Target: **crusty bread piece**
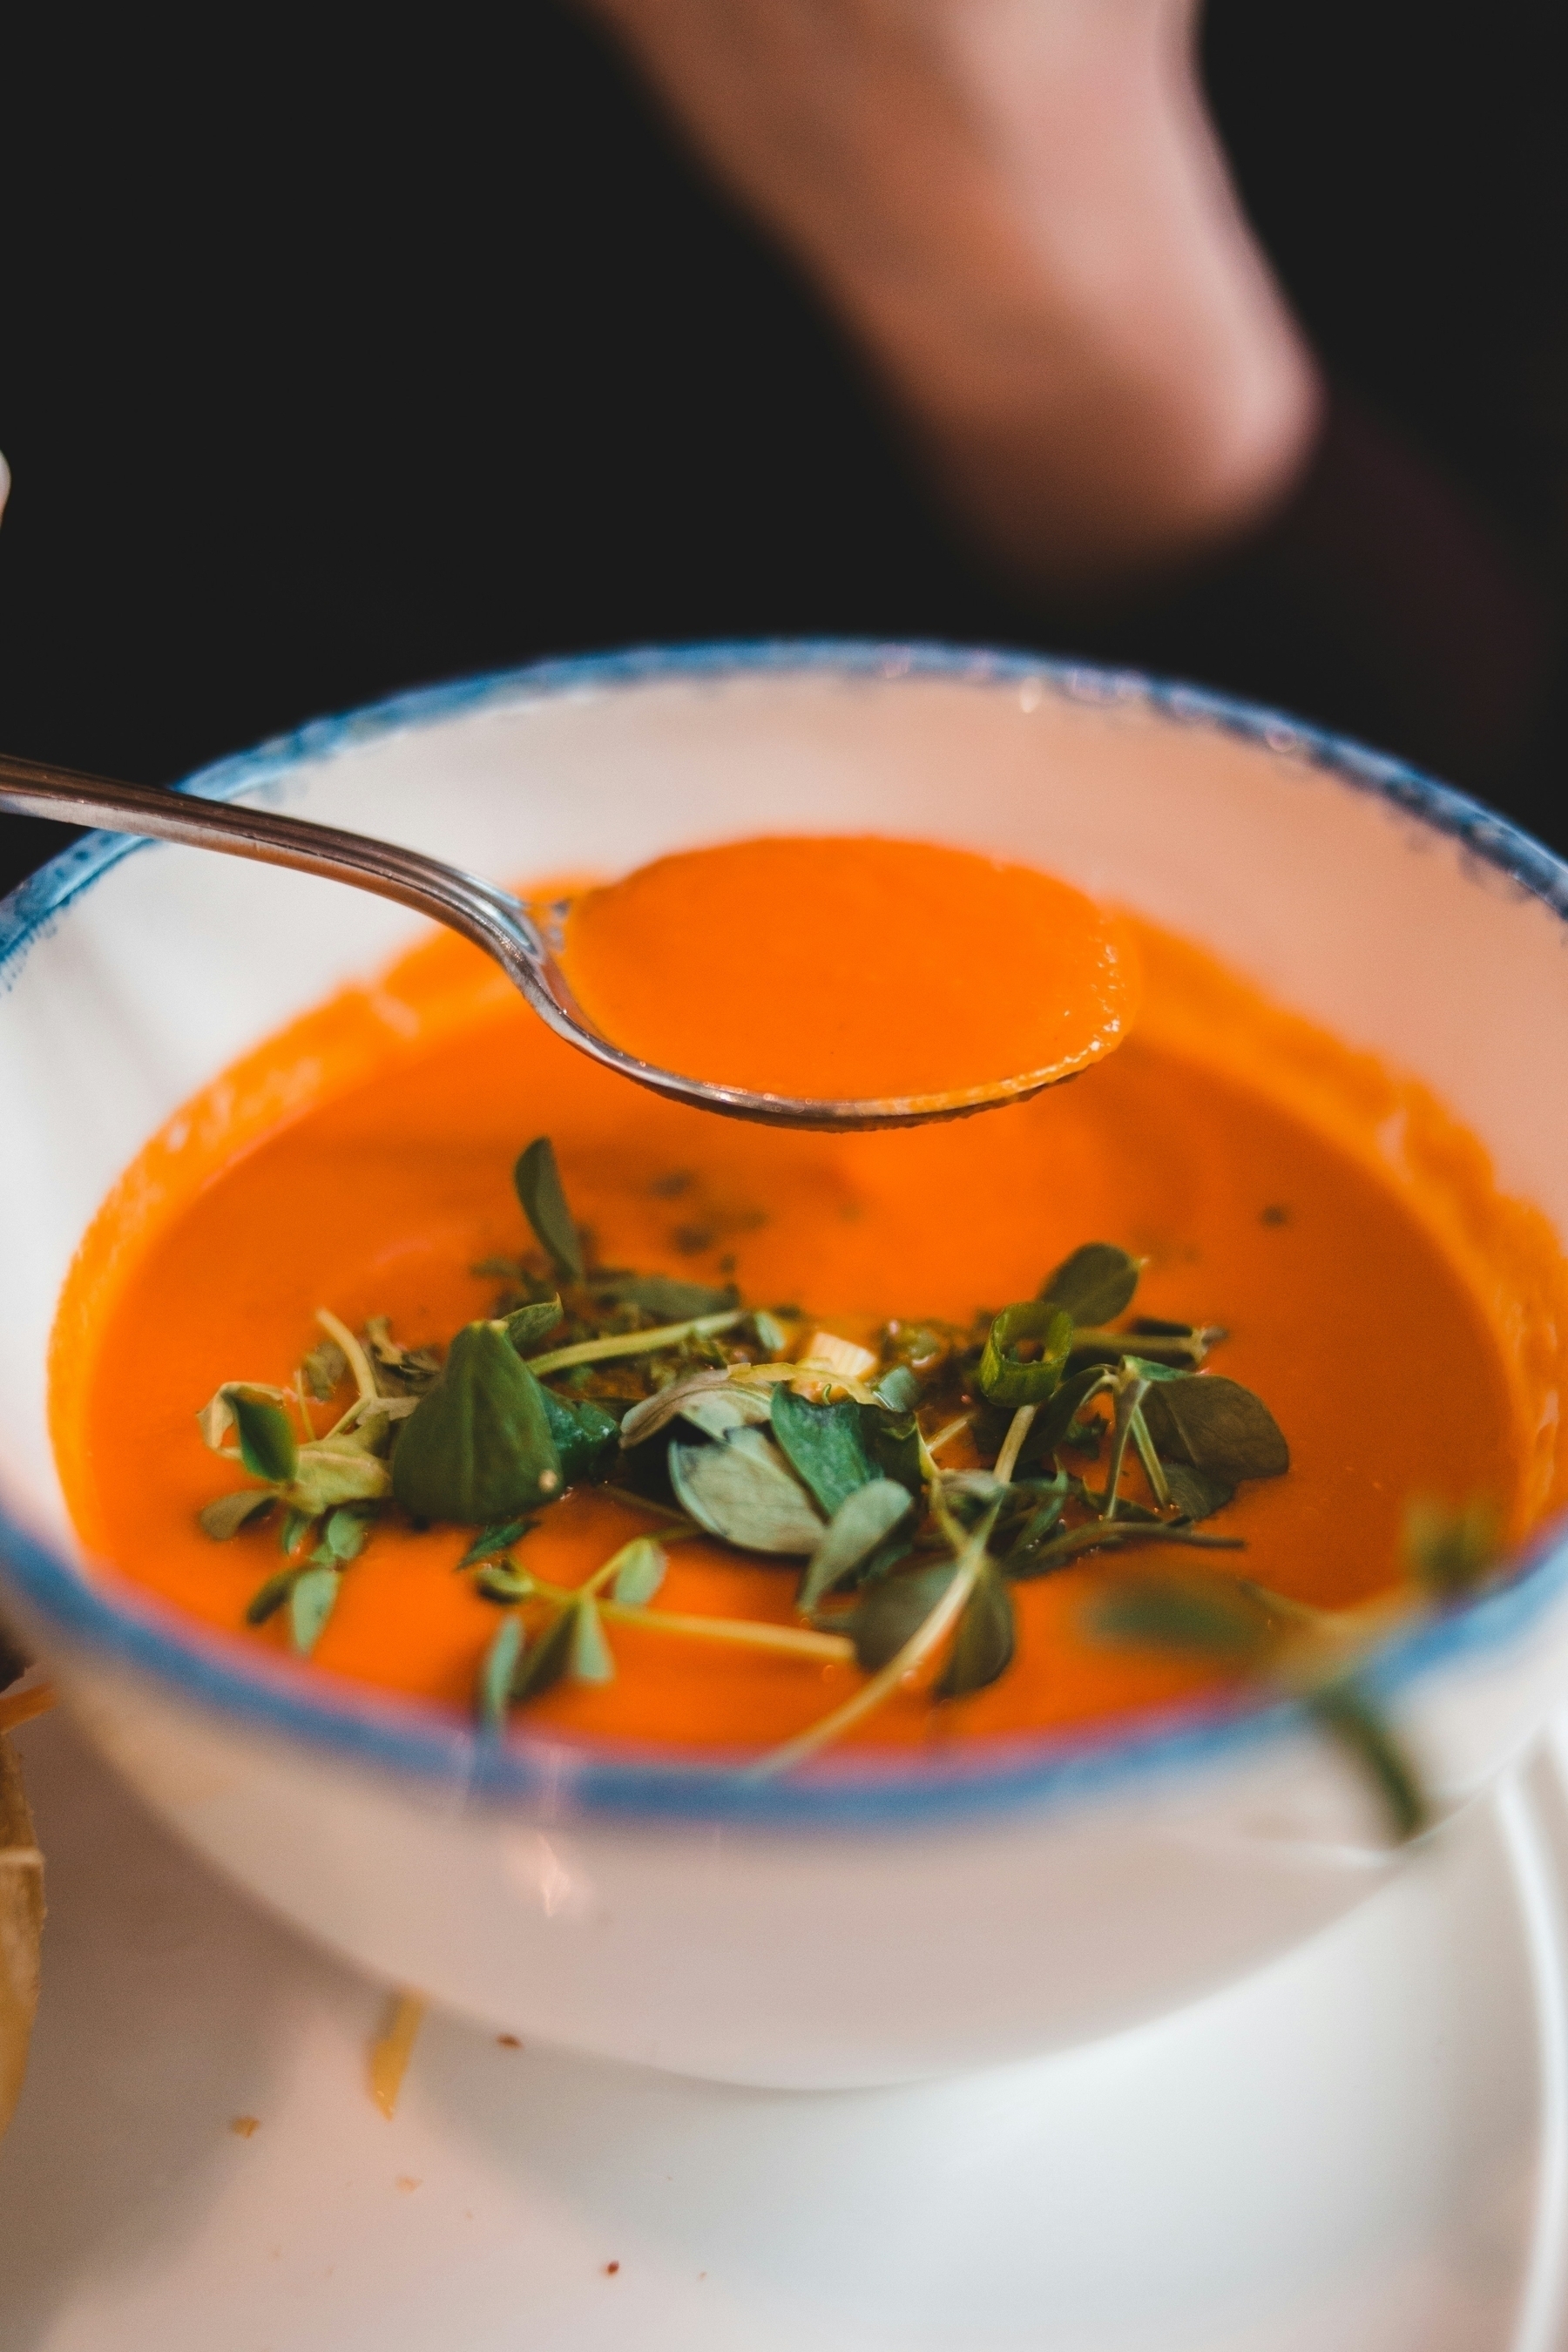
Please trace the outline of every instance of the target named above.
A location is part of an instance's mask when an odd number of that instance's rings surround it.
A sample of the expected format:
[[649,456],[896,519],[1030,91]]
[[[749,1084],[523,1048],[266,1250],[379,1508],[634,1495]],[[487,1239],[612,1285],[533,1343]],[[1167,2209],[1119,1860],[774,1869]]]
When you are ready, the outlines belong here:
[[5,2131],[21,2089],[38,1990],[39,1952],[44,1914],[42,1860],[35,1843],[33,1825],[16,1755],[5,1735],[0,1733],[0,2136]]

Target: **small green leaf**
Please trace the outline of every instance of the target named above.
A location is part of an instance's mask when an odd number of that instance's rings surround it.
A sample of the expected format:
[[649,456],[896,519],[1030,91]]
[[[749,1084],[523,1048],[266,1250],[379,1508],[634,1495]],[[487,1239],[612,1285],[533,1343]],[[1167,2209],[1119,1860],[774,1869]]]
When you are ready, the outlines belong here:
[[[913,1323],[896,1319],[887,1324],[882,1334],[882,1349],[892,1357],[894,1367],[908,1371],[921,1387],[935,1378],[965,1342],[967,1335],[956,1326],[935,1322]],[[886,1390],[886,1374],[878,1384]]]
[[310,1517],[350,1502],[376,1500],[387,1493],[391,1481],[386,1464],[363,1443],[357,1442],[364,1433],[356,1432],[345,1437],[307,1444],[299,1449],[295,1474],[287,1489],[287,1499]]
[[473,1540],[456,1566],[459,1571],[503,1554],[532,1529],[537,1523],[530,1518],[515,1517],[484,1528]]
[[326,1339],[318,1343],[303,1358],[300,1368],[306,1384],[313,1400],[323,1403],[330,1401],[337,1389],[347,1379],[349,1369],[347,1358],[335,1340]]
[[458,1332],[440,1377],[403,1425],[393,1459],[392,1487],[396,1499],[416,1518],[487,1526],[522,1514],[560,1495],[563,1485],[561,1466],[540,1384],[495,1324],[476,1321]]
[[197,1414],[198,1427],[205,1444],[215,1452],[224,1452],[228,1433],[236,1424],[230,1391],[241,1389],[253,1399],[270,1402],[280,1406],[292,1402],[292,1391],[258,1383],[226,1383],[214,1394]]
[[832,1404],[814,1404],[795,1393],[788,1382],[780,1381],[774,1387],[771,1410],[773,1432],[786,1458],[830,1518],[849,1496],[878,1475],[862,1438],[861,1406],[847,1399]]
[[271,1492],[253,1489],[240,1489],[216,1498],[204,1507],[198,1514],[198,1523],[205,1534],[215,1541],[227,1540],[237,1536],[243,1528],[271,1509],[277,1498]]
[[276,1484],[286,1484],[294,1477],[298,1455],[297,1441],[286,1412],[277,1404],[239,1385],[230,1385],[220,1391],[234,1420],[243,1465],[252,1476]]
[[1136,1291],[1141,1271],[1140,1261],[1120,1248],[1105,1243],[1089,1243],[1075,1250],[1047,1278],[1039,1294],[1041,1302],[1068,1312],[1076,1327],[1105,1325],[1125,1310]]
[[477,1679],[476,1706],[481,1726],[489,1732],[500,1732],[504,1727],[514,1678],[526,1637],[521,1617],[514,1612],[503,1619],[485,1652]]
[[430,1349],[406,1349],[392,1339],[389,1318],[384,1315],[368,1318],[363,1336],[366,1353],[376,1374],[379,1387],[384,1392],[402,1396],[423,1394],[440,1374],[440,1358]]
[[831,1591],[861,1565],[913,1508],[912,1497],[902,1485],[878,1477],[847,1496],[825,1530],[805,1570],[795,1604],[802,1613],[809,1615]]
[[491,1561],[481,1568],[475,1578],[473,1589],[477,1595],[489,1602],[501,1605],[512,1605],[531,1596],[536,1591],[533,1578],[505,1561]]
[[982,1467],[977,1469],[942,1473],[940,1478],[940,1489],[949,1509],[964,1513],[971,1524],[975,1515],[1001,1503],[1009,1491],[1006,1485],[996,1478],[993,1470]]
[[314,1526],[314,1514],[292,1505],[284,1513],[279,1528],[279,1548],[287,1559],[301,1550]]
[[245,1613],[246,1623],[258,1627],[268,1621],[289,1598],[300,1570],[284,1568],[268,1577],[251,1598]]
[[590,1398],[569,1402],[543,1383],[539,1384],[550,1432],[557,1454],[563,1486],[570,1486],[593,1475],[620,1442],[619,1422],[603,1406]]
[[1028,1580],[1056,1573],[1084,1554],[1102,1550],[1113,1552],[1160,1545],[1184,1549],[1231,1552],[1247,1549],[1242,1538],[1205,1534],[1191,1528],[1142,1515],[1109,1520],[1093,1520],[1053,1535],[1037,1549],[1021,1556],[1010,1555],[1003,1565],[1013,1581]]
[[1150,1388],[1142,1402],[1149,1432],[1163,1458],[1184,1462],[1219,1479],[1234,1481],[1279,1475],[1289,1468],[1289,1446],[1267,1407],[1251,1391],[1223,1375],[1202,1373],[1170,1378]]
[[863,1672],[876,1673],[889,1663],[909,1642],[942,1600],[956,1570],[956,1562],[947,1559],[941,1563],[896,1574],[868,1587],[851,1613],[833,1619],[835,1630],[847,1633],[855,1643],[857,1663]]
[[574,1610],[569,1607],[560,1611],[541,1640],[523,1652],[511,1681],[510,1695],[513,1704],[523,1704],[542,1695],[563,1678],[569,1669],[574,1632]]
[[289,1629],[292,1646],[300,1656],[311,1654],[338,1600],[342,1576],[336,1569],[325,1567],[308,1567],[294,1580],[289,1596]]
[[789,1333],[777,1318],[764,1309],[753,1309],[751,1319],[757,1343],[767,1359],[777,1359],[783,1356],[789,1343]]
[[560,1297],[552,1297],[526,1304],[505,1318],[506,1334],[510,1343],[524,1357],[531,1346],[550,1334],[564,1318]]
[[614,1657],[605,1635],[600,1611],[592,1597],[577,1601],[568,1612],[573,1621],[570,1670],[574,1680],[603,1685],[614,1679],[616,1669]]
[[609,1589],[615,1602],[626,1607],[645,1606],[657,1595],[664,1580],[668,1563],[663,1548],[650,1537],[635,1538],[615,1556],[616,1573]]
[[1073,1483],[1064,1472],[1051,1485],[1051,1490],[1043,1493],[1010,1545],[1006,1556],[1010,1568],[1015,1568],[1028,1559],[1048,1538],[1059,1521],[1073,1489]]
[[581,1284],[584,1270],[578,1234],[565,1199],[551,1139],[547,1136],[535,1139],[522,1152],[514,1167],[514,1184],[521,1206],[533,1233],[549,1257],[559,1279]]
[[1066,1378],[1039,1412],[1028,1433],[1020,1458],[1020,1462],[1044,1458],[1064,1444],[1080,1410],[1091,1398],[1110,1387],[1110,1379],[1103,1366],[1091,1365]]
[[1271,1648],[1278,1627],[1266,1602],[1251,1589],[1225,1577],[1195,1570],[1138,1572],[1121,1569],[1098,1597],[1090,1612],[1091,1627],[1101,1638],[1125,1643],[1204,1655],[1237,1667],[1255,1666]]
[[1404,1547],[1414,1575],[1429,1591],[1442,1601],[1454,1601],[1476,1590],[1498,1567],[1500,1517],[1490,1500],[1478,1497],[1461,1510],[1427,1498],[1416,1498],[1406,1507]]
[[920,1382],[907,1364],[897,1363],[880,1376],[874,1391],[880,1402],[892,1413],[902,1416],[911,1413],[919,1402],[921,1391]]
[[[1031,1300],[1013,1304],[995,1318],[987,1335],[978,1373],[978,1385],[988,1402],[1011,1409],[1045,1403],[1057,1390],[1071,1346],[1073,1327],[1069,1313],[1047,1301]],[[1037,1358],[1021,1361],[1015,1351],[1025,1343],[1038,1349]]]
[[688,1406],[708,1397],[723,1397],[727,1405],[732,1402],[739,1418],[729,1424],[768,1422],[772,1404],[767,1391],[731,1382],[727,1368],[700,1370],[632,1405],[621,1423],[620,1436],[623,1450],[642,1444],[687,1412]]
[[963,1611],[948,1662],[935,1690],[938,1698],[950,1699],[977,1692],[997,1680],[1012,1662],[1016,1645],[1016,1623],[1013,1601],[1005,1580],[988,1561],[981,1569],[973,1591]]
[[1184,1463],[1175,1462],[1163,1465],[1171,1500],[1176,1507],[1179,1523],[1194,1526],[1227,1506],[1234,1498],[1236,1488],[1234,1483],[1216,1478]]
[[768,1392],[721,1379],[718,1384],[686,1395],[679,1407],[680,1416],[710,1439],[722,1440],[738,1428],[767,1424],[771,1419],[771,1398]]
[[339,1562],[345,1563],[358,1557],[369,1537],[372,1522],[363,1512],[347,1508],[338,1508],[331,1513],[322,1532],[326,1550]]
[[903,1486],[917,1499],[924,1495],[925,1483],[921,1433],[915,1413],[897,1415],[878,1405],[861,1406],[863,1437],[868,1452],[881,1475]]
[[739,1430],[721,1444],[689,1445],[672,1440],[668,1457],[671,1486],[683,1510],[709,1532],[742,1549],[775,1555],[803,1557],[815,1552],[824,1524],[779,1449],[759,1430]]
[[592,1284],[595,1297],[610,1304],[633,1306],[652,1318],[656,1325],[683,1321],[725,1311],[739,1305],[740,1294],[732,1285],[712,1287],[659,1273],[619,1276]]

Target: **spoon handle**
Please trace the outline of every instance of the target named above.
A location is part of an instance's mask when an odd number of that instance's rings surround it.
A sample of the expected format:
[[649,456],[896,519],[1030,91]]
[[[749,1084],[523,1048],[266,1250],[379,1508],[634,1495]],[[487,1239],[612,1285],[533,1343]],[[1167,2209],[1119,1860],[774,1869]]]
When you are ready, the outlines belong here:
[[400,845],[248,805],[109,780],[0,753],[0,812],[29,815],[170,841],[295,869],[370,891],[447,924],[495,958],[532,999],[542,992],[546,950],[518,899],[480,877]]

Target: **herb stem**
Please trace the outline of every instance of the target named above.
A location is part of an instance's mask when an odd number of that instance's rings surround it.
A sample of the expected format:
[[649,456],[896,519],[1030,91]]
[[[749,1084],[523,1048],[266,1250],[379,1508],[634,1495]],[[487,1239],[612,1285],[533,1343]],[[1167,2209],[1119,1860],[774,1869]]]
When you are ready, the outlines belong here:
[[745,1309],[735,1309],[634,1333],[614,1335],[581,1342],[523,1360],[537,1379],[574,1365],[656,1351],[674,1347],[689,1337],[714,1335],[732,1328],[746,1319]]
[[376,1381],[368,1359],[357,1338],[339,1318],[328,1308],[318,1307],[315,1320],[337,1344],[344,1355],[353,1377],[361,1402],[375,1398],[378,1393]]
[[847,1636],[777,1625],[763,1621],[715,1618],[656,1610],[604,1600],[598,1604],[605,1618],[692,1638],[727,1642],[814,1658],[824,1663],[853,1662],[854,1643]]
[[1083,1327],[1074,1331],[1071,1356],[1092,1360],[1096,1353],[1112,1355],[1118,1361],[1130,1355],[1164,1365],[1199,1367],[1205,1360],[1213,1340],[1226,1336],[1221,1330],[1195,1328],[1191,1337],[1164,1334],[1140,1335],[1104,1328]]
[[821,1385],[824,1401],[830,1401],[836,1391],[860,1403],[877,1403],[874,1389],[866,1382],[830,1365],[813,1360],[738,1364],[731,1369],[730,1380],[741,1386],[767,1386],[786,1381],[800,1388],[812,1381]]
[[1431,1805],[1415,1764],[1375,1699],[1351,1678],[1323,1685],[1306,1698],[1307,1711],[1367,1775],[1385,1804],[1395,1843],[1407,1843],[1431,1825]]
[[1033,1404],[1026,1404],[1016,1408],[994,1465],[994,1475],[1002,1485],[1010,1484],[1020,1454],[1038,1408]]
[[1014,1579],[1026,1580],[1049,1572],[1080,1554],[1103,1547],[1118,1547],[1133,1542],[1163,1542],[1197,1549],[1237,1550],[1247,1549],[1244,1538],[1205,1535],[1191,1529],[1152,1521],[1092,1520],[1055,1538],[1026,1557],[1025,1564],[1014,1567],[1010,1555],[1009,1572]]
[[970,1416],[964,1413],[950,1423],[930,1440],[922,1440],[926,1453],[933,1455],[970,1425]]
[[847,1636],[776,1624],[760,1620],[721,1618],[653,1610],[644,1604],[626,1603],[602,1598],[603,1584],[617,1566],[618,1556],[578,1588],[564,1588],[532,1577],[531,1593],[518,1597],[534,1599],[555,1610],[569,1610],[593,1600],[606,1619],[691,1638],[725,1642],[811,1657],[829,1664],[853,1661],[855,1645]]
[[1275,1677],[1300,1696],[1321,1686],[1325,1681],[1355,1670],[1377,1643],[1419,1617],[1419,1604],[1405,1587],[1345,1610],[1322,1610],[1247,1580],[1239,1587],[1290,1628],[1279,1646],[1274,1664]]
[[1149,1382],[1135,1376],[1129,1378],[1124,1373],[1118,1387],[1114,1434],[1104,1491],[1099,1499],[1100,1516],[1106,1520],[1114,1518],[1120,1499],[1120,1482],[1133,1419],[1142,1398],[1150,1386]]
[[797,1737],[768,1753],[745,1771],[743,1780],[756,1783],[787,1771],[865,1718],[931,1658],[957,1622],[974,1589],[985,1559],[986,1546],[996,1512],[993,1509],[966,1542],[952,1579],[939,1601],[902,1649],[850,1699]]
[[674,1540],[677,1535],[696,1535],[705,1533],[687,1514],[677,1507],[646,1496],[614,1484],[605,1483],[597,1486],[594,1491],[622,1505],[676,1524],[667,1540]]
[[1169,1486],[1148,1430],[1141,1404],[1134,1407],[1131,1419],[1132,1437],[1156,1503],[1161,1507],[1168,1507],[1171,1500]]

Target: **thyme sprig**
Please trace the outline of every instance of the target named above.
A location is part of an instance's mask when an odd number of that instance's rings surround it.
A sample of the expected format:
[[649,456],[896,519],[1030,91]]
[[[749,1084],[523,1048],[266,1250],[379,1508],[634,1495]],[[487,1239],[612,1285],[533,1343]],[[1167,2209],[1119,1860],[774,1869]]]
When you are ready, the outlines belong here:
[[[254,1482],[214,1500],[200,1516],[209,1536],[228,1540],[277,1513],[283,1563],[261,1582],[246,1614],[257,1625],[285,1611],[290,1642],[308,1654],[329,1621],[345,1575],[387,1514],[476,1530],[457,1568],[501,1617],[477,1669],[476,1707],[491,1730],[563,1680],[602,1685],[616,1673],[612,1631],[630,1623],[681,1640],[859,1671],[861,1685],[752,1770],[766,1778],[805,1763],[907,1687],[940,1706],[987,1688],[1009,1670],[1016,1649],[1015,1587],[1088,1562],[1103,1588],[1093,1636],[1200,1654],[1229,1675],[1293,1688],[1374,1776],[1402,1835],[1425,1818],[1397,1744],[1373,1708],[1347,1635],[1311,1613],[1193,1558],[1244,1549],[1240,1538],[1207,1528],[1245,1482],[1285,1474],[1289,1447],[1262,1400],[1206,1364],[1223,1329],[1131,1316],[1140,1261],[1110,1243],[1085,1244],[1048,1274],[1037,1294],[960,1327],[934,1320],[889,1323],[872,1349],[816,1328],[797,1307],[749,1307],[735,1291],[600,1264],[592,1234],[574,1218],[548,1137],[520,1155],[514,1184],[537,1248],[477,1269],[502,1282],[489,1314],[466,1325],[445,1349],[404,1346],[380,1316],[356,1332],[328,1308],[289,1387],[227,1381],[200,1416],[205,1441]],[[705,1536],[795,1573],[795,1623],[700,1616],[658,1608],[669,1544]],[[636,1538],[574,1589],[535,1576],[526,1538],[567,1494],[589,1485],[645,1514],[660,1532]],[[1429,1517],[1420,1553],[1430,1591],[1468,1591],[1489,1555],[1486,1528]],[[1186,1557],[1163,1572],[1147,1559],[1155,1548]],[[320,1406],[337,1408],[328,1431],[313,1425]]]

